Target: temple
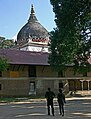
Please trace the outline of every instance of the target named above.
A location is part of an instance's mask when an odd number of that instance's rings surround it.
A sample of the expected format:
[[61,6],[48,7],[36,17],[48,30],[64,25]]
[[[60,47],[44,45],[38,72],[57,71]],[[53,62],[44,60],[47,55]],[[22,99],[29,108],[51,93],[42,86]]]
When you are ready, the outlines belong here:
[[[17,39],[16,44],[14,48],[6,49],[0,49],[0,58],[6,58],[8,62],[9,66],[7,70],[3,71],[0,71],[0,96],[22,96],[37,95],[44,96],[46,90],[49,86],[57,95],[59,89],[63,89],[64,93],[67,95],[74,93],[82,95],[91,95],[91,71],[84,74],[80,74],[78,73],[74,74],[73,68],[73,64],[69,64],[65,65],[67,68],[62,77],[61,75],[59,78],[58,72],[53,70],[48,62],[49,54],[49,45],[50,41],[49,37],[50,37],[48,32],[39,22],[36,17],[35,12],[33,4],[31,8],[31,13],[27,22],[20,30],[17,35]],[[91,65],[91,58],[88,60]]]

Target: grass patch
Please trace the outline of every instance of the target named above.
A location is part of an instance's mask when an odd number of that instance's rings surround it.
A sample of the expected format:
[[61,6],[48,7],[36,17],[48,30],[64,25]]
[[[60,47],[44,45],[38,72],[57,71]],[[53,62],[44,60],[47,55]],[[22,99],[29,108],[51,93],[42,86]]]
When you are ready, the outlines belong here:
[[31,99],[44,99],[44,96],[37,96],[31,95],[33,96],[23,97],[19,96],[21,97],[1,97],[0,99],[0,103],[5,103],[14,102],[18,102],[25,101]]
[[15,98],[0,98],[0,103],[4,103],[13,102],[18,102],[19,100]]

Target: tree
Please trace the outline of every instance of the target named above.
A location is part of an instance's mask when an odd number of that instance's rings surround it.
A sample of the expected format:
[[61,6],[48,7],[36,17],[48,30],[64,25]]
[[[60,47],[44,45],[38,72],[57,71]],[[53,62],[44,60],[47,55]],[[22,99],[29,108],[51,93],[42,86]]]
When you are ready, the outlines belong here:
[[3,46],[3,42],[5,39],[5,37],[1,37],[0,35],[0,48],[4,47]]
[[[75,71],[81,72],[86,72],[91,70],[91,67],[88,62],[88,57],[89,59],[90,55],[89,51],[91,47],[91,4],[90,0],[50,0],[51,3],[53,7],[53,10],[55,14],[55,18],[56,26],[57,26],[50,34],[51,43],[50,44],[50,50],[51,52],[49,58],[49,62],[53,68],[57,70],[58,72],[62,74],[66,67],[65,66],[66,64],[70,64],[74,62],[75,66],[74,64]],[[83,69],[85,70],[82,70]]]
[[6,58],[2,57],[0,57],[0,71],[6,71],[7,70],[9,66],[8,61]]
[[[5,37],[0,37],[0,48],[12,48],[10,47],[14,46],[14,44],[13,40],[9,40],[7,39],[6,41]],[[0,57],[0,71],[6,71],[7,70],[9,66],[8,61],[5,57]]]
[[5,37],[0,37],[0,48],[10,48],[14,46],[15,44],[12,39],[5,39]]

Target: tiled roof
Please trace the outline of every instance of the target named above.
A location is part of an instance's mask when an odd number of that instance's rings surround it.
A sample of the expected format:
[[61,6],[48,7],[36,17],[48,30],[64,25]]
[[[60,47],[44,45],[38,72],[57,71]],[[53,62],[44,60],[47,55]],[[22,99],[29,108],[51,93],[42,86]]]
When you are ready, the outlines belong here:
[[48,58],[49,54],[48,53],[38,52],[25,51],[10,49],[0,49],[0,57],[4,56],[5,57],[7,58],[10,64],[24,64],[39,65],[49,65],[48,62]]

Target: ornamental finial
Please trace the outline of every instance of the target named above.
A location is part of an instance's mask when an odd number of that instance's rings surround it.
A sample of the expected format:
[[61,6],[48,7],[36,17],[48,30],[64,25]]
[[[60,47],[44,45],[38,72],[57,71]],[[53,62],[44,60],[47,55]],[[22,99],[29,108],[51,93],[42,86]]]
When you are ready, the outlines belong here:
[[31,15],[34,15],[35,13],[33,4],[32,3],[31,10]]

